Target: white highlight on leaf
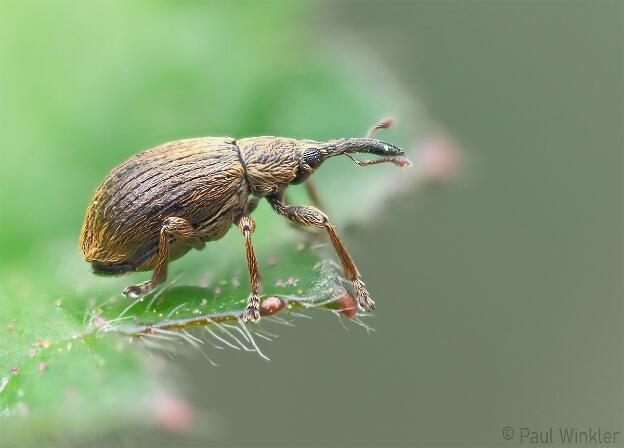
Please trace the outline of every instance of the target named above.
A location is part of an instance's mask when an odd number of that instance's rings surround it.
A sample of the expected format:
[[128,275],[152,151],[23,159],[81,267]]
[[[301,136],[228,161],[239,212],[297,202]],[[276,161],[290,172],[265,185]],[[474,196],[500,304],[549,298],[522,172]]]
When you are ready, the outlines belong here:
[[8,383],[9,382],[9,378],[5,376],[3,376],[0,380],[0,393],[2,392]]
[[172,309],[166,317],[165,319],[170,319],[172,315],[182,307],[186,305],[187,303],[185,302],[181,304]]

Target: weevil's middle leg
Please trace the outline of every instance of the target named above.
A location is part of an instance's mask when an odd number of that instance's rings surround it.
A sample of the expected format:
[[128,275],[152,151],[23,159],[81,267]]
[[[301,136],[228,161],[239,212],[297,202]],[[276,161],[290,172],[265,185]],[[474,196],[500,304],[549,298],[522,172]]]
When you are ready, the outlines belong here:
[[284,204],[281,197],[276,195],[267,198],[276,212],[282,215],[292,222],[304,225],[324,228],[327,232],[330,238],[332,244],[340,259],[346,276],[352,283],[358,300],[358,304],[365,310],[371,310],[375,308],[375,302],[371,299],[359,272],[349,253],[339,237],[334,226],[323,212],[313,207],[305,206],[288,206]]
[[245,238],[245,245],[247,262],[248,264],[251,293],[248,299],[246,308],[240,318],[245,322],[254,322],[260,319],[260,293],[262,286],[258,263],[253,246],[251,236],[255,229],[255,221],[249,216],[242,216],[239,222],[239,229]]
[[146,294],[157,285],[165,281],[167,276],[167,267],[171,242],[170,241],[171,236],[175,237],[178,241],[185,243],[197,249],[202,249],[205,244],[190,223],[185,219],[177,217],[170,217],[164,220],[160,233],[158,251],[156,264],[151,279],[136,285],[132,285],[128,287],[123,291],[124,295],[135,298]]
[[233,223],[238,227],[240,222],[243,217],[248,216],[256,209],[259,204],[259,197],[253,196],[247,200],[243,207],[239,207],[236,211],[234,215]]

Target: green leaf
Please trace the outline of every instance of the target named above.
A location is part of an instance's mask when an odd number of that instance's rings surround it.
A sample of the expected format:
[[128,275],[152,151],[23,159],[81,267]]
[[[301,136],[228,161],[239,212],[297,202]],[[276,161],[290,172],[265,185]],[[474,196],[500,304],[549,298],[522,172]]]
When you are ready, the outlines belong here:
[[158,379],[156,370],[147,366],[148,359],[115,336],[99,337],[83,325],[84,312],[79,315],[77,304],[82,297],[74,297],[75,303],[65,303],[64,300],[21,301],[11,296],[3,295],[0,300],[0,342],[0,410],[3,441],[16,440],[36,444],[44,442],[43,435],[66,434],[68,426],[75,435],[84,431],[91,432],[118,423],[121,415],[124,425],[139,424],[152,397],[163,397],[171,394]]
[[[88,298],[100,296],[96,289],[30,305],[3,297],[0,313],[2,348],[0,352],[0,371],[5,373],[0,382],[0,415],[5,416],[3,432],[19,440],[39,441],[29,428],[36,427],[41,434],[54,434],[58,428],[82,428],[92,431],[119,423],[122,416],[124,425],[154,423],[159,400],[174,394],[161,384],[158,372],[145,356],[143,348],[167,349],[171,342],[184,342],[196,347],[210,360],[203,346],[207,338],[217,347],[253,351],[268,359],[260,348],[267,338],[259,326],[241,324],[237,319],[245,305],[249,288],[239,266],[223,264],[213,259],[208,268],[188,270],[165,286],[138,300],[130,301],[119,292],[99,303]],[[320,260],[320,250],[294,241],[280,245],[267,254],[267,265],[263,271],[265,286],[263,315],[268,316],[280,311],[297,315],[296,309],[330,309],[339,316],[353,314],[356,302],[345,291],[333,263]],[[206,332],[192,334],[186,331],[194,327],[204,327]]]

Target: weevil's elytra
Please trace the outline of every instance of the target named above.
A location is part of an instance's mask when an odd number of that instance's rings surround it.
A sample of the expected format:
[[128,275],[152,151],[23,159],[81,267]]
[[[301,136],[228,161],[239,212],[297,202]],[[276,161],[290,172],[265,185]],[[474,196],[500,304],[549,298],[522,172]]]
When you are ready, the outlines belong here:
[[[327,216],[316,207],[287,205],[283,200],[283,192],[290,185],[307,181],[313,201],[317,203],[316,194],[308,179],[327,158],[344,154],[360,166],[389,162],[402,166],[411,166],[400,148],[373,138],[375,131],[390,126],[391,120],[384,120],[373,127],[365,138],[349,138],[321,142],[269,136],[235,139],[228,137],[203,137],[170,142],[144,151],[130,158],[110,172],[95,192],[86,213],[80,237],[80,246],[85,260],[91,263],[95,274],[120,275],[128,272],[153,270],[151,280],[125,288],[124,293],[130,296],[141,296],[166,279],[168,263],[193,249],[203,250],[206,242],[221,239],[235,223],[244,237],[251,289],[251,293],[242,320],[256,321],[259,317],[261,282],[259,267],[252,242],[255,223],[251,215],[259,199],[266,198],[276,212],[298,225],[312,226],[325,229],[340,259],[347,277],[352,283],[360,307],[369,310],[375,308],[356,266]],[[368,153],[381,156],[375,159],[361,161],[353,157],[353,153]]]

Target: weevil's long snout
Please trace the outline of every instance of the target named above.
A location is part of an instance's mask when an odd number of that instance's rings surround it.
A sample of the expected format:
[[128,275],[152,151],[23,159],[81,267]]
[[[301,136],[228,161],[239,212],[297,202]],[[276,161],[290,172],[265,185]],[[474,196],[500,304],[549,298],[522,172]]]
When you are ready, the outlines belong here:
[[404,151],[394,145],[372,138],[349,138],[347,139],[332,140],[323,145],[328,157],[345,154],[362,153],[368,153],[383,156],[404,156]]

